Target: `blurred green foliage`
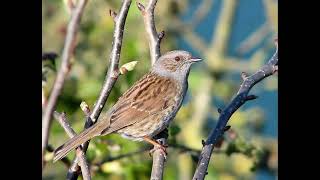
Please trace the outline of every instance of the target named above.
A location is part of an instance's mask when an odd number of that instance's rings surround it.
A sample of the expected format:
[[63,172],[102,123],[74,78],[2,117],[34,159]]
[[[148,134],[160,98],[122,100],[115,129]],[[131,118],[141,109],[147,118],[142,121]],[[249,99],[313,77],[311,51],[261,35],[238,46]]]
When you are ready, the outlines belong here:
[[[189,81],[189,91],[184,103],[175,120],[169,128],[169,144],[181,144],[194,149],[201,150],[201,140],[206,138],[210,129],[214,127],[219,115],[214,99],[218,100],[225,104],[229,102],[238,89],[240,83],[232,81],[229,77],[230,71],[241,71],[245,66],[249,72],[256,70],[268,57],[264,51],[260,51],[244,64],[231,66],[239,62],[235,59],[231,59],[218,50],[214,52],[209,49],[205,51],[201,51],[204,55],[205,63],[194,68],[190,74]],[[108,13],[109,8],[118,11],[120,6],[120,1],[101,0],[103,1],[89,1],[85,9],[81,22],[75,52],[72,58],[72,69],[70,73],[58,102],[57,111],[66,112],[71,125],[76,132],[82,131],[84,124],[84,114],[79,107],[82,100],[92,108],[99,94],[107,70],[113,35],[113,22]],[[277,140],[263,136],[262,132],[265,116],[263,108],[259,107],[255,107],[244,110],[240,108],[230,120],[231,129],[237,133],[236,137],[231,138],[226,137],[219,151],[215,152],[209,166],[207,179],[221,179],[225,180],[244,179],[253,179],[258,168],[266,168],[273,173],[277,171]],[[152,159],[146,151],[127,157],[112,161],[105,161],[106,159],[139,150],[150,146],[143,142],[135,142],[122,138],[118,135],[110,135],[103,137],[95,138],[90,144],[87,154],[87,158],[91,165],[93,179],[115,179],[141,180],[148,179],[151,172]],[[107,111],[116,101],[119,96],[144,74],[149,70],[150,66],[148,43],[141,15],[133,0],[126,22],[120,64],[124,64],[135,60],[139,61],[134,70],[124,75],[120,76],[110,95],[103,112]],[[70,17],[64,2],[60,0],[45,0],[42,5],[42,46],[44,52],[56,52],[59,56],[53,61],[43,61],[43,91],[47,97],[56,75],[56,71],[60,66],[60,59],[68,21]],[[178,48],[176,34],[183,33],[181,27],[175,25],[179,15],[187,9],[189,1],[159,1],[156,10],[155,17],[158,31],[168,30],[162,42],[161,47],[162,52]],[[197,157],[194,153],[181,151],[177,148],[169,148],[169,153],[165,168],[164,179],[191,179],[197,162]],[[46,165],[42,179],[64,179],[68,168],[60,161],[54,164],[50,161]],[[49,140],[49,144],[56,147],[64,142],[69,138],[57,121],[53,121]],[[252,91],[258,94],[263,90],[269,91],[277,89],[277,78],[272,76]],[[66,157],[71,161],[74,156],[74,151]],[[232,64],[227,69],[225,64]],[[225,134],[230,137],[230,132]]]

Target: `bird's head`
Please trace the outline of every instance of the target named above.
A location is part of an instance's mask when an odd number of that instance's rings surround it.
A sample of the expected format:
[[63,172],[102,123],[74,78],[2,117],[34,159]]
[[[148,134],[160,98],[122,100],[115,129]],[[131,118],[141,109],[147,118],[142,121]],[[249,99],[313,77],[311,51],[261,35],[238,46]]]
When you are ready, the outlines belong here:
[[193,57],[189,52],[181,50],[175,50],[166,53],[159,58],[154,64],[152,68],[153,71],[161,75],[167,76],[171,76],[179,78],[185,78],[189,75],[190,68],[193,63],[201,61],[201,60],[202,59]]

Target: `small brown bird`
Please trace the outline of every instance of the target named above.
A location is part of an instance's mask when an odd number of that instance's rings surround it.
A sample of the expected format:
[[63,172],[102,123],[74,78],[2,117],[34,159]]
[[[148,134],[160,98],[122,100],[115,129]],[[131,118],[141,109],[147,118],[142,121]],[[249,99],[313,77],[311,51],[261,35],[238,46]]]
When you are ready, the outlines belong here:
[[150,72],[145,75],[123,94],[111,109],[107,113],[107,115],[102,118],[95,124],[69,140],[64,144],[56,149],[54,153],[54,162],[63,158],[72,150],[94,137],[99,136],[103,136],[112,133],[117,133],[122,135],[123,137],[138,141],[144,140],[154,145],[155,147],[164,148],[163,146],[151,138],[156,135],[166,128],[175,116],[181,105],[188,87],[188,83],[187,81],[191,65],[192,64],[201,60],[200,58],[193,58],[189,52],[178,50],[174,51],[170,51],[159,58],[154,64]]

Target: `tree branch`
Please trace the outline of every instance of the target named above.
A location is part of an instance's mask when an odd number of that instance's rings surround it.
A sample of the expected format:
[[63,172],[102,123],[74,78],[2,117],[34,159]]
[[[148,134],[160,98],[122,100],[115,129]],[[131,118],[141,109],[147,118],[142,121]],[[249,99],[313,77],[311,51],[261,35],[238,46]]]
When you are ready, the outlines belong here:
[[136,3],[138,8],[141,12],[143,17],[144,22],[146,31],[149,39],[149,45],[151,60],[152,64],[161,56],[160,47],[160,43],[164,35],[164,31],[163,31],[158,34],[156,28],[154,18],[154,10],[156,6],[157,2],[157,0],[149,0],[146,8],[140,3],[138,2]]
[[42,167],[43,169],[44,156],[45,150],[47,146],[48,142],[48,137],[51,124],[52,116],[54,110],[56,106],[58,98],[61,92],[64,85],[65,79],[67,75],[70,70],[71,65],[70,64],[70,58],[72,55],[74,48],[74,43],[76,35],[78,31],[79,23],[85,7],[87,0],[79,0],[76,7],[72,12],[72,14],[67,30],[66,38],[62,55],[62,61],[61,66],[57,75],[49,100],[48,100],[44,114],[42,118]]
[[[91,177],[89,168],[88,163],[86,159],[85,155],[81,147],[77,147],[76,150],[76,154],[79,160],[79,164],[81,168],[82,174],[84,180],[91,180]],[[70,138],[71,138],[77,135],[75,132],[71,127],[66,118],[66,114],[64,113],[61,114],[57,112],[54,112],[54,116],[58,121],[60,124],[64,129]]]
[[276,41],[276,47],[277,45],[276,51],[272,57],[267,63],[251,76],[246,76],[242,75],[244,80],[240,87],[239,91],[238,91],[236,96],[231,102],[225,109],[221,111],[219,119],[217,124],[215,128],[210,133],[205,143],[199,158],[199,162],[192,180],[203,180],[207,173],[207,169],[214,146],[222,136],[227,123],[230,118],[235,111],[243,105],[246,101],[254,99],[254,96],[247,96],[252,87],[257,83],[276,72],[278,68],[278,46]]
[[[157,0],[149,0],[147,5],[146,8],[140,3],[138,2],[136,3],[138,8],[141,12],[144,20],[145,27],[149,40],[149,46],[151,59],[151,63],[154,64],[159,57],[161,56],[160,45],[161,41],[164,36],[164,31],[163,31],[158,34],[156,28],[154,18],[154,12],[157,2]],[[164,166],[166,155],[159,149],[160,150],[155,150],[153,153],[153,162],[151,175],[150,179],[153,180],[162,180],[163,176]],[[157,141],[163,145],[167,145],[167,129],[166,129],[160,133],[155,137],[156,141]]]
[[[156,149],[153,153],[153,160],[152,169],[151,173],[150,180],[161,180],[163,179],[164,165],[166,158],[166,154],[162,153],[164,152],[159,149]],[[167,143],[168,134],[168,130],[167,128],[154,137],[154,139],[164,146],[167,146],[168,142]]]
[[[120,11],[117,15],[114,11],[110,11],[110,15],[113,19],[115,23],[115,28],[114,32],[113,37],[112,49],[110,54],[109,67],[103,86],[97,101],[94,107],[90,116],[86,119],[85,128],[88,128],[94,124],[98,118],[107,100],[112,89],[120,74],[119,71],[119,63],[122,44],[123,35],[126,18],[131,4],[131,0],[123,0]],[[73,180],[77,179],[80,170],[78,165],[78,158],[75,158],[68,172],[67,179]],[[85,153],[88,147],[89,141],[82,145],[84,153]]]

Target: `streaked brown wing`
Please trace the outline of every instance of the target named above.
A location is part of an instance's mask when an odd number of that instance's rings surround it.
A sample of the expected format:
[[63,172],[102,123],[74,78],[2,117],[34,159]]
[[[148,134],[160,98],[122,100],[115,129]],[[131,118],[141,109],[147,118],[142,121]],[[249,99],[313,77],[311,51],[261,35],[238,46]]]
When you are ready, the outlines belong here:
[[160,112],[165,109],[169,106],[174,102],[175,93],[177,93],[177,89],[176,84],[172,80],[149,73],[137,82],[128,90],[123,95],[117,102],[113,107],[110,113],[110,121],[111,125],[107,130],[108,133],[113,132],[133,124],[142,120],[150,116]]

